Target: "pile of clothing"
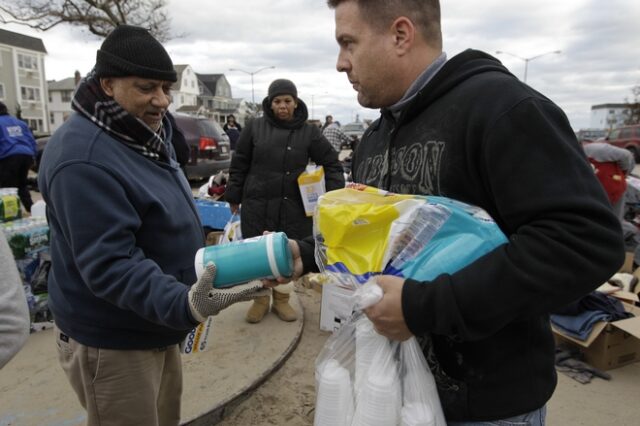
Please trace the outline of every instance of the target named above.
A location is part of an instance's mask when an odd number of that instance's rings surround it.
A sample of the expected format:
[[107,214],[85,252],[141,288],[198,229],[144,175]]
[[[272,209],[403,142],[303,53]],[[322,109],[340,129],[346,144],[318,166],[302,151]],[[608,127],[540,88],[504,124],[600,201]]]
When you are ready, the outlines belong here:
[[597,322],[604,321],[611,322],[632,317],[633,315],[625,310],[621,302],[616,298],[598,291],[594,291],[580,299],[554,312],[551,316],[551,321],[555,327],[562,331],[566,334],[580,340],[586,340]]
[[[551,315],[551,321],[553,325],[567,335],[583,341],[587,339],[596,323],[602,321],[610,322],[625,319],[634,315],[626,311],[619,299],[599,291],[594,291],[580,299],[558,310]],[[589,383],[594,376],[609,380],[610,375],[584,362],[579,349],[565,344],[556,346],[556,356],[555,361],[556,369],[583,384]]]

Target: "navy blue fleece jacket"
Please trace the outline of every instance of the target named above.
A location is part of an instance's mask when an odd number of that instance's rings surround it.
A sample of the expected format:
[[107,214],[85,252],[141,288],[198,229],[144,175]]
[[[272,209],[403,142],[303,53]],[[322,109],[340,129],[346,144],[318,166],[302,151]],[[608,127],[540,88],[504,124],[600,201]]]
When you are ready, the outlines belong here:
[[194,253],[204,245],[204,236],[189,186],[177,163],[172,159],[170,164],[150,159],[119,142],[84,117],[74,114],[52,137],[45,150],[39,172],[39,186],[47,206],[47,215],[51,231],[52,268],[49,279],[49,304],[58,327],[75,340],[89,346],[114,349],[149,349],[178,343],[197,322],[191,316],[187,300],[188,287],[195,282]]

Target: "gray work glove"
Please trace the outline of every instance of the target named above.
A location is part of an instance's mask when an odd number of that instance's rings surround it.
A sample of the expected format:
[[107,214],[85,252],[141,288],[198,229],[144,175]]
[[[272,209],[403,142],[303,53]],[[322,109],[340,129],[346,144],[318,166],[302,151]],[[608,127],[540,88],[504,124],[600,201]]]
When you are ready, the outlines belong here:
[[269,295],[270,293],[269,289],[264,288],[261,281],[255,281],[223,289],[214,288],[212,284],[216,274],[216,266],[211,262],[207,264],[204,272],[199,280],[190,289],[188,295],[188,301],[191,312],[194,318],[200,322],[204,322],[208,316],[217,315],[220,311],[237,302],[246,301],[253,299],[257,297]]

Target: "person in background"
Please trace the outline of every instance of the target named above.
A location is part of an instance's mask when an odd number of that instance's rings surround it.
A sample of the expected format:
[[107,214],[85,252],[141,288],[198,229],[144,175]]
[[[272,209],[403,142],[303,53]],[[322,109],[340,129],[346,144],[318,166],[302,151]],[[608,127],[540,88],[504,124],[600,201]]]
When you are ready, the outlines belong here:
[[225,290],[212,289],[216,265],[208,265],[202,277],[196,281],[194,259],[196,251],[205,245],[205,239],[189,185],[176,160],[171,142],[172,128],[166,113],[170,103],[170,90],[177,77],[171,59],[164,48],[145,28],[121,24],[109,33],[97,52],[95,67],[78,86],[72,101],[73,114],[52,136],[42,157],[38,179],[50,228],[51,267],[48,280],[49,306],[55,319],[54,331],[59,361],[82,406],[87,410],[87,425],[135,425],[162,426],[179,424],[182,388],[182,371],[179,346],[192,328],[231,304],[265,294],[261,283],[245,284]]
[[602,185],[608,197],[614,212],[621,222],[624,220],[624,214],[625,194],[627,187],[626,177],[632,172],[635,166],[635,160],[633,154],[629,151],[625,149],[617,147],[607,143],[597,142],[593,142],[582,145],[589,160],[593,166],[596,176]]
[[[336,152],[322,135],[318,126],[307,123],[308,115],[306,104],[298,98],[296,85],[291,80],[277,79],[270,84],[267,97],[262,102],[264,116],[250,121],[241,134],[231,163],[229,180],[225,190],[225,199],[229,202],[233,213],[237,212],[241,203],[241,227],[243,239],[260,235],[266,231],[283,232],[290,238],[304,238],[312,235],[312,218],[306,215],[297,180],[310,161],[324,168],[326,191],[344,187],[343,171]],[[298,316],[288,302],[292,284],[273,288],[273,310],[282,321],[294,321]],[[259,323],[269,310],[270,296],[255,299],[245,318],[250,323]]]
[[[424,282],[393,276],[375,277],[384,294],[380,302],[364,311],[379,333],[399,342],[415,335],[421,343],[435,380],[448,425],[515,424],[544,425],[546,404],[555,390],[554,341],[549,322],[549,313],[591,292],[614,274],[625,260],[621,228],[562,110],[550,100],[517,79],[496,58],[476,50],[467,50],[449,59],[443,50],[439,0],[328,0],[329,7],[335,9],[335,35],[339,48],[337,70],[346,74],[362,106],[381,110],[380,118],[369,126],[353,157],[353,182],[405,194],[445,196],[485,209],[508,238],[508,242],[456,272]],[[294,241],[296,275],[315,268],[312,240]]]
[[322,131],[333,122],[333,118],[332,115],[327,115],[325,118],[325,122],[322,124],[321,129]]
[[30,333],[30,319],[28,306],[22,282],[15,263],[14,257],[6,239],[4,232],[0,231],[0,368],[4,367],[20,350],[26,342]]
[[223,128],[229,137],[230,141],[230,150],[235,151],[238,138],[239,139],[242,128],[240,124],[236,122],[235,115],[229,114]]
[[331,144],[334,149],[339,153],[341,152],[343,144],[349,147],[351,146],[351,139],[341,130],[339,122],[335,121],[326,126],[322,132],[322,133]]
[[30,212],[33,202],[27,185],[27,181],[29,170],[33,163],[36,155],[36,142],[32,133],[26,123],[10,115],[6,105],[0,101],[0,187],[14,187],[18,189],[18,194],[22,204],[26,211]]

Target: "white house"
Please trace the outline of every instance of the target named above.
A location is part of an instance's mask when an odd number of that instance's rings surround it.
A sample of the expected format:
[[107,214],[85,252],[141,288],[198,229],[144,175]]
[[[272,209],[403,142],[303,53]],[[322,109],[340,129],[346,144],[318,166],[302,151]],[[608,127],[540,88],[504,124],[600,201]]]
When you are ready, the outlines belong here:
[[172,102],[169,107],[169,111],[174,112],[178,111],[183,107],[192,107],[198,104],[199,89],[197,76],[190,65],[175,65],[174,68],[177,74],[177,81],[171,90]]
[[81,78],[79,71],[76,71],[75,76],[58,81],[48,81],[48,95],[49,119],[50,131],[53,132],[62,125],[62,123],[72,114],[71,101],[75,92],[75,89]]
[[49,129],[46,105],[46,87],[44,59],[47,52],[41,39],[32,37],[2,29],[0,29],[0,100],[6,104],[10,114],[18,116],[27,123],[34,132],[47,132]]
[[620,103],[608,103],[606,104],[593,105],[591,108],[591,112],[590,127],[594,129],[611,129],[623,125],[625,120],[628,118],[630,111],[629,105]]
[[212,117],[221,124],[225,123],[227,114],[236,114],[239,102],[233,99],[230,85],[224,74],[197,74],[200,85],[200,93],[198,103],[207,109],[208,115]]

